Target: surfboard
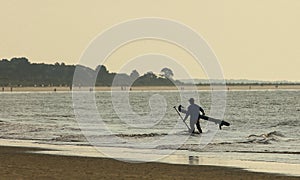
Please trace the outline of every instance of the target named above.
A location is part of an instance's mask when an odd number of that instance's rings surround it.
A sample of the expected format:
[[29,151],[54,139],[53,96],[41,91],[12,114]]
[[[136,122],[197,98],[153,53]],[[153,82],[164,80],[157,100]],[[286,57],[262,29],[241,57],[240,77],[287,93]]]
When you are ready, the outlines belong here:
[[230,126],[230,123],[226,121],[218,119],[213,118],[203,115],[199,115],[199,118],[202,119],[212,122],[217,123],[215,124],[219,124],[219,128],[222,129],[222,126]]

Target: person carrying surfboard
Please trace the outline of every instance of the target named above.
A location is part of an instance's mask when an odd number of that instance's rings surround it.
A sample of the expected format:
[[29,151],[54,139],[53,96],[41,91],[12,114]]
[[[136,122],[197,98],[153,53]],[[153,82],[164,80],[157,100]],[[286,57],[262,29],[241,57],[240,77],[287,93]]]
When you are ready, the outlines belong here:
[[[184,124],[186,120],[190,115],[190,128],[188,128],[191,133],[195,133],[195,123],[200,134],[201,132],[202,134],[202,130],[200,126],[200,122],[199,120],[201,119],[212,122],[219,125],[219,129],[222,129],[222,126],[230,126],[230,123],[227,122],[223,120],[213,118],[206,116],[204,111],[203,108],[198,105],[194,103],[194,99],[192,98],[189,99],[190,104],[188,108],[188,110],[183,109],[183,108],[180,104],[178,107],[179,113],[176,109],[174,105],[174,107],[178,114],[180,115],[179,112],[185,113],[186,114],[185,118],[183,118],[180,116],[184,122]],[[199,113],[200,110],[202,114]]]
[[182,108],[181,104],[179,107],[179,111],[186,114],[183,120],[185,122],[190,115],[190,133],[195,133],[195,124],[198,130],[200,134],[201,132],[202,134],[202,130],[200,125],[199,116],[199,112],[200,110],[202,114],[204,117],[205,113],[203,109],[203,108],[196,104],[195,105],[194,98],[190,98],[189,101],[190,105],[189,105],[187,110],[182,109]]

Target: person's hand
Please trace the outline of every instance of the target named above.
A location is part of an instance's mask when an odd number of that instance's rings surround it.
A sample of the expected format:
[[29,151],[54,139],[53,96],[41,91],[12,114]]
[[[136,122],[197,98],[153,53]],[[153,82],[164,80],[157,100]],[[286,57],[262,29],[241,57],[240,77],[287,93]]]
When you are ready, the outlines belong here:
[[179,104],[178,109],[180,113],[183,106],[181,105],[180,106]]

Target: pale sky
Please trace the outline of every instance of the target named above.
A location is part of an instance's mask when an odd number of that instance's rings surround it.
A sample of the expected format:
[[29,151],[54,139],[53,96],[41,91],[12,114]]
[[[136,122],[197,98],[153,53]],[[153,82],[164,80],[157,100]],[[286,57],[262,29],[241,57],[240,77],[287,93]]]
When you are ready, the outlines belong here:
[[[284,80],[300,81],[300,0],[190,0],[186,1],[166,0],[157,1],[153,0],[45,0],[0,0],[0,59],[24,56],[28,58],[33,62],[42,62],[47,63],[64,62],[68,64],[77,64],[83,52],[92,40],[103,31],[116,24],[135,18],[154,17],[171,19],[183,23],[198,32],[209,44],[218,58],[221,65],[226,79]],[[163,63],[157,63],[157,68],[150,66],[152,61],[140,57],[140,63],[131,63],[133,69],[137,69],[141,74],[149,70],[158,72],[165,66],[174,70],[175,78],[185,78],[185,73],[179,65],[184,65],[185,71],[195,78],[206,78],[205,73],[190,55],[174,45],[154,40],[146,40],[131,43],[120,48],[107,59],[105,65],[112,71],[126,71],[129,60],[144,54],[163,54],[177,61],[164,60],[158,61]]]

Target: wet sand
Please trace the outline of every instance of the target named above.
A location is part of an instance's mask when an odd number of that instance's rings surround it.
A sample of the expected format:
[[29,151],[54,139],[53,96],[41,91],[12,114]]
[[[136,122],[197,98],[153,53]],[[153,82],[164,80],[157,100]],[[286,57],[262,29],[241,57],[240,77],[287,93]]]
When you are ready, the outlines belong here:
[[[152,90],[156,91],[160,90],[162,91],[167,90],[165,91],[172,90],[196,90],[194,89],[201,90],[217,90],[221,89],[224,90],[223,86],[218,86],[212,87],[208,85],[205,85],[201,86],[177,86],[179,87],[173,86],[149,86],[127,87],[92,87],[94,88],[88,87],[73,87],[73,91],[112,91],[110,90],[119,91],[125,90],[140,91],[147,91]],[[300,85],[277,85],[279,86],[273,85],[228,85],[224,88],[229,91],[234,90],[300,90]],[[0,92],[32,92],[32,91],[36,92],[40,91],[41,92],[46,92],[67,91],[71,91],[70,87],[11,87],[4,87]]]
[[99,158],[64,156],[38,154],[30,153],[30,151],[40,151],[41,149],[2,146],[0,149],[0,157],[1,161],[0,166],[0,175],[1,179],[300,179],[299,177],[293,177],[275,174],[252,172],[236,168],[213,166],[175,165],[173,164],[155,163],[130,163],[118,161],[113,159]]

